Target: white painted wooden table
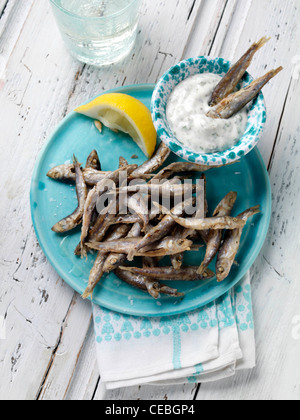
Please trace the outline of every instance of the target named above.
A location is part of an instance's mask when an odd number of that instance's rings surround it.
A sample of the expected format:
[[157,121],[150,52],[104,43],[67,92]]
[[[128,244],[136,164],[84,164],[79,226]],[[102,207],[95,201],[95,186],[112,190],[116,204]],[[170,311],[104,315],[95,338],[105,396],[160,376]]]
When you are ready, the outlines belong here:
[[[145,0],[141,12],[140,31],[135,49],[125,62],[108,68],[96,69],[74,61],[66,52],[57,29],[47,0],[0,0],[0,174],[1,184],[0,227],[0,399],[53,400],[113,400],[136,399],[153,400],[176,399],[196,400],[235,399],[300,399],[300,257],[300,184],[299,180],[300,146],[300,24],[300,0]],[[96,360],[90,303],[84,301],[59,278],[42,253],[32,227],[29,206],[29,186],[37,155],[50,134],[63,117],[77,105],[107,89],[126,84],[156,82],[165,70],[183,58],[208,54],[233,60],[240,57],[250,44],[264,35],[271,36],[272,40],[255,58],[250,71],[255,76],[261,76],[268,69],[284,66],[286,71],[264,89],[269,115],[267,127],[259,147],[269,170],[273,191],[273,212],[270,230],[264,247],[252,270],[254,311],[256,324],[257,366],[253,371],[242,372],[232,378],[212,384],[165,387],[137,387],[104,393]]]

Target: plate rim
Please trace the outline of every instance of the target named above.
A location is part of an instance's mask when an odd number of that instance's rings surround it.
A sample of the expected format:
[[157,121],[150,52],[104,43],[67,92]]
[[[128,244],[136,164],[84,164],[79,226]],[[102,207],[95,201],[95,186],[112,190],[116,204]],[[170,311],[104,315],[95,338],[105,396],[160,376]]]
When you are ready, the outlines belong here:
[[[230,282],[230,287],[226,287],[215,295],[214,299],[209,298],[200,304],[191,305],[187,308],[180,309],[174,306],[175,311],[160,313],[161,307],[157,306],[157,313],[148,313],[146,310],[142,315],[139,310],[135,310],[134,307],[121,309],[115,305],[109,303],[101,304],[93,300],[89,299],[91,303],[102,307],[108,310],[130,316],[156,318],[161,318],[185,314],[201,308],[216,300],[234,288],[244,277],[249,271],[255,262],[266,240],[270,225],[272,210],[272,189],[268,171],[257,145],[252,152],[255,153],[264,176],[263,180],[266,188],[264,192],[266,207],[264,212],[266,220],[263,226],[263,230],[260,235],[259,239],[253,247],[251,257],[246,265],[247,269],[243,269],[234,282]],[[31,219],[37,239],[42,250],[48,261],[63,281],[67,283],[73,290],[81,295],[82,291],[71,277],[66,280],[65,275],[62,271],[49,256],[51,253],[47,246],[41,238],[34,216],[34,196],[36,192],[36,178],[43,161],[42,159],[51,143],[52,139],[56,134],[76,113],[72,111],[62,119],[62,120],[50,134],[37,156],[31,180],[30,189],[30,203]],[[103,93],[131,90],[137,91],[154,90],[156,85],[151,83],[127,85],[122,87],[117,87]]]

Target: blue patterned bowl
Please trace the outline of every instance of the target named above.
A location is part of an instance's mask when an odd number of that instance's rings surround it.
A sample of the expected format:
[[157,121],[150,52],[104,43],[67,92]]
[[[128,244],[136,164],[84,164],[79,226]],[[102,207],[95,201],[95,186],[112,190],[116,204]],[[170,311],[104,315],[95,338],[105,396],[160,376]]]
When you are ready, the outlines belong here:
[[[191,76],[201,73],[212,73],[224,76],[230,69],[231,63],[221,58],[211,58],[202,56],[197,58],[192,58],[181,62],[167,71],[158,83],[156,87],[152,98],[151,109],[153,121],[159,137],[172,151],[184,160],[210,166],[215,166],[224,165],[235,162],[250,152],[257,144],[262,134],[266,120],[266,108],[263,94],[261,92],[253,101],[249,108],[247,129],[243,136],[234,147],[228,150],[209,154],[201,154],[195,153],[184,146],[173,134],[169,126],[166,116],[166,109],[169,97],[175,87],[182,81]],[[249,73],[246,73],[241,83],[241,87],[249,85],[253,80]]]

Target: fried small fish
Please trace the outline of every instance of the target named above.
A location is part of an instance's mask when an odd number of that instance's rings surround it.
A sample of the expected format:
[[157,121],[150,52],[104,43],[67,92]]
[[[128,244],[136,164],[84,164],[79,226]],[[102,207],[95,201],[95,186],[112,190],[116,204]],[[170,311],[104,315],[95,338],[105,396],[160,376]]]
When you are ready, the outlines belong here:
[[166,160],[167,160],[171,153],[170,149],[162,142],[159,146],[155,153],[152,157],[139,167],[132,173],[132,177],[137,178],[143,175],[147,174],[151,174],[160,168]]
[[[152,246],[147,248],[143,251],[139,252],[134,252],[132,256],[149,257],[161,257],[175,254],[186,251],[191,249],[193,242],[188,240],[181,240],[175,239],[171,237],[165,237],[162,241],[157,243]],[[127,255],[131,253],[132,249],[140,242],[141,238],[128,238],[120,240],[108,242],[94,243],[87,243],[86,246],[92,249],[108,253],[112,252],[117,253],[125,254]]]
[[93,169],[96,171],[101,171],[101,163],[98,154],[96,150],[93,150],[88,157],[87,160],[85,168],[87,169],[88,168]]
[[[196,201],[196,212],[194,216],[194,218],[199,218],[206,217],[208,213],[208,209],[207,190],[207,179],[205,174],[202,174],[200,179],[202,179],[204,184],[204,191],[203,196],[199,195],[197,196]],[[181,237],[185,239],[186,238],[191,238],[197,236],[197,231],[193,229],[191,229],[185,228],[182,233]]]
[[[114,223],[115,219],[115,214],[118,208],[118,199],[112,200],[105,210],[99,214],[93,227],[90,225],[86,241],[90,241],[99,242],[103,240],[109,229]],[[75,251],[75,255],[87,255],[88,248],[80,242]]]
[[[48,177],[54,180],[67,183],[75,183],[76,179],[74,164],[65,164],[63,165],[57,166],[51,169],[47,174]],[[89,187],[94,187],[102,180],[112,173],[112,171],[100,171],[93,168],[84,168],[83,171],[84,180]],[[142,174],[137,177],[139,179],[143,179],[148,180],[154,176],[146,174]],[[129,180],[136,179],[130,175]]]
[[137,165],[129,165],[124,168],[120,168],[112,173],[108,175],[95,186],[89,193],[85,202],[83,218],[81,237],[80,239],[81,245],[82,256],[86,256],[86,250],[85,252],[84,244],[88,236],[89,230],[94,209],[96,208],[97,202],[101,196],[107,188],[108,181],[111,181],[116,184],[118,183],[120,174],[122,171],[126,171],[129,176],[137,167]]
[[[172,228],[176,225],[176,223],[171,216],[167,214],[161,221],[157,226],[153,227],[137,245],[135,250],[138,251],[160,240],[169,233]],[[180,203],[172,209],[173,213],[179,216],[183,215],[186,208],[188,208],[195,203],[195,198],[191,198],[182,203]]]
[[258,95],[262,88],[273,78],[280,72],[283,70],[283,67],[279,67],[278,69],[270,71],[265,75],[258,79],[252,82],[251,84],[235,93],[232,94],[225,98],[209,111],[206,115],[211,118],[216,119],[227,119],[231,117],[237,113],[241,110]]
[[129,252],[128,256],[128,260],[131,261],[133,260],[133,257],[141,257],[145,256],[154,258],[168,256],[177,255],[177,254],[192,250],[198,250],[200,246],[192,244],[194,243],[191,240],[183,239],[177,239],[171,236],[168,236],[160,241],[146,247],[141,250],[141,251],[134,253]]
[[[126,235],[133,224],[141,222],[139,216],[135,215],[119,216],[115,216],[108,211],[105,215],[99,216],[94,226],[89,232],[87,240],[92,240],[97,242],[102,241],[110,228],[113,226],[118,227],[118,224],[122,226],[126,225],[127,229]],[[81,256],[81,243],[79,243],[74,252],[75,256]],[[100,217],[104,217],[101,220]]]
[[[179,270],[182,266],[184,259],[184,253],[181,253],[177,254],[170,256],[171,263],[173,268],[177,270]],[[184,230],[181,226],[177,225],[173,230],[171,235],[177,238],[185,239],[188,238],[188,234],[186,237],[184,234],[185,228]]]
[[128,161],[123,157],[121,156],[119,159],[119,168],[123,168],[129,165]]
[[134,213],[138,215],[143,222],[144,230],[145,231],[147,226],[149,223],[150,219],[148,205],[144,199],[141,194],[137,193],[128,198],[127,203],[129,211],[130,210]]
[[74,162],[76,181],[76,191],[78,202],[78,206],[76,210],[70,215],[63,219],[52,227],[52,231],[59,233],[64,233],[68,232],[72,230],[81,224],[83,216],[85,203],[88,195],[88,190],[85,182],[83,176],[81,168],[75,156],[73,158]]
[[[120,266],[121,265],[125,263],[127,256],[126,254],[118,253],[111,253],[107,258],[105,263],[104,266],[104,272],[108,273],[114,270]],[[138,222],[134,224],[126,237],[127,239],[140,237],[142,228],[141,229],[141,224]]]
[[[219,251],[216,265],[216,269],[217,281],[221,282],[227,278],[230,273],[231,269],[233,265],[240,246],[240,243],[243,231],[243,228],[239,228],[227,232],[223,243]],[[259,213],[260,213],[260,207],[256,206],[247,210],[238,216],[236,217],[241,220],[243,220],[245,224],[249,218]]]
[[[204,273],[217,254],[221,245],[222,240],[223,236],[223,230],[210,230],[208,233],[206,243],[206,253],[203,262],[199,268],[198,273],[200,274]],[[214,212],[213,216],[216,217],[230,216],[231,213],[236,201],[237,197],[237,192],[230,192],[219,204]]]
[[190,281],[207,280],[215,277],[215,273],[208,269],[204,271],[201,275],[197,272],[199,267],[184,267],[177,270],[172,267],[150,267],[146,268],[128,267],[119,267],[123,270],[129,271],[135,274],[143,276],[154,279],[158,279],[164,281]]
[[171,216],[175,222],[184,227],[190,229],[202,231],[213,229],[214,230],[218,230],[222,229],[231,230],[239,228],[243,228],[245,224],[245,221],[235,217],[227,217],[229,216],[221,217],[216,217],[200,219],[194,218],[186,218],[186,219],[176,216],[172,213],[170,213],[170,217]]
[[255,54],[271,39],[264,37],[256,43],[254,43],[240,59],[236,64],[232,66],[228,72],[222,79],[213,92],[209,104],[212,107],[216,105],[234,91],[238,84],[241,80],[245,74],[253,59]]
[[157,179],[166,179],[171,177],[172,175],[187,172],[203,173],[211,169],[213,169],[213,167],[201,165],[199,164],[188,162],[175,162],[164,168],[152,179],[152,182]]
[[[64,164],[55,167],[48,171],[47,176],[51,179],[63,182],[72,183],[76,182],[76,177],[74,164]],[[94,186],[100,181],[107,175],[112,172],[106,172],[100,171],[90,167],[88,167],[83,169],[83,176],[85,181],[88,186]]]
[[128,284],[141,290],[148,292],[154,299],[158,299],[160,294],[164,294],[168,296],[177,297],[182,297],[185,295],[178,292],[178,290],[169,287],[161,284],[157,281],[148,278],[143,276],[136,275],[128,271],[125,271],[121,269],[116,269],[115,273],[120,279],[124,281]]
[[[92,298],[94,290],[100,281],[104,273],[104,265],[106,261],[107,257],[107,253],[102,253],[99,251],[98,253],[92,269],[90,273],[88,285],[82,297],[85,299]],[[119,225],[114,228],[106,238],[106,241],[122,239],[127,234],[129,229],[127,225]]]
[[141,221],[140,217],[136,214],[130,214],[128,215],[117,215],[114,220],[113,223],[114,224],[134,224]]
[[97,285],[100,281],[104,273],[103,267],[107,257],[104,253],[98,252],[97,256],[89,276],[89,282],[87,287],[82,296],[83,300],[84,299],[92,298],[94,290]]
[[173,197],[190,196],[196,192],[198,186],[194,184],[180,184],[172,182],[165,182],[161,184],[148,183],[123,187],[116,190],[117,193],[122,194],[138,193],[151,195],[154,197],[160,196]]

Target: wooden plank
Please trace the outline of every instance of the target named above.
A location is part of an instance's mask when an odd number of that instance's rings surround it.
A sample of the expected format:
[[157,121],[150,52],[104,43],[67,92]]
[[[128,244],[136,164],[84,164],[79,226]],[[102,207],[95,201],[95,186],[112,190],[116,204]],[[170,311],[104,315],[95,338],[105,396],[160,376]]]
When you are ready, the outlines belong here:
[[203,0],[200,5],[197,16],[195,20],[193,29],[188,42],[185,47],[182,57],[182,59],[186,59],[203,55],[209,55],[214,44],[218,32],[223,26],[223,20],[224,14],[229,6],[227,0],[215,0],[211,1]]
[[[48,264],[36,241],[30,225],[29,217],[22,220],[26,228],[19,227],[17,231],[12,228],[7,233],[6,247],[1,246],[1,268],[3,275],[0,296],[0,314],[6,318],[7,338],[4,345],[0,345],[1,375],[0,392],[1,398],[10,400],[17,399],[35,399],[46,371],[50,362],[52,355],[58,344],[62,325],[68,309],[64,304],[72,298],[73,293],[58,277],[54,271],[50,269]],[[57,293],[53,294],[50,282],[56,283]],[[10,223],[17,223],[12,218]]]
[[187,401],[193,400],[198,385],[192,384],[183,384],[185,385],[171,386],[142,386],[111,391],[104,393],[103,392],[95,395],[95,398],[99,400],[104,398],[110,401],[126,400],[159,401],[174,401],[178,400]]
[[96,358],[94,325],[91,321],[90,327],[82,348],[81,353],[78,359],[76,367],[70,386],[65,398],[67,400],[78,400],[82,401],[91,400],[94,398],[95,389],[97,388],[100,377],[97,358]]
[[77,343],[81,343],[81,347],[85,341],[92,318],[90,303],[82,300],[80,296],[76,294],[73,299],[71,306],[63,325],[59,342],[51,363],[49,367],[49,371],[46,377],[40,393],[38,397],[41,400],[61,400],[65,399],[68,391],[80,356],[81,350]]
[[1,20],[4,16],[5,11],[9,2],[9,0],[0,0],[0,18]]
[[[77,316],[73,316],[75,331],[82,309],[82,302],[73,301],[74,292],[61,280],[50,266],[38,245],[32,226],[28,202],[28,198],[31,176],[37,155],[46,138],[61,119],[78,71],[79,65],[66,55],[58,32],[53,25],[53,20],[49,7],[41,2],[35,2],[29,14],[24,10],[22,32],[5,66],[5,71],[0,82],[1,124],[1,150],[2,162],[0,170],[1,175],[2,205],[0,211],[2,220],[1,227],[1,237],[6,239],[0,246],[2,280],[0,295],[0,315],[5,314],[8,334],[5,346],[0,346],[1,358],[0,364],[1,372],[0,395],[5,399],[35,399],[41,390],[47,373],[50,379],[49,367],[55,367],[54,358],[59,349],[67,315],[70,310],[71,302],[75,302],[73,309],[79,304]],[[82,345],[75,337],[73,332],[72,354],[77,355]],[[74,366],[74,362],[68,374],[66,369],[66,381],[70,380]],[[87,327],[91,319],[86,319]],[[44,22],[41,26],[36,22]]]
[[32,6],[34,0],[2,0],[0,4],[0,78],[3,73],[5,69],[6,64],[11,53],[18,39],[22,30],[24,24]]

